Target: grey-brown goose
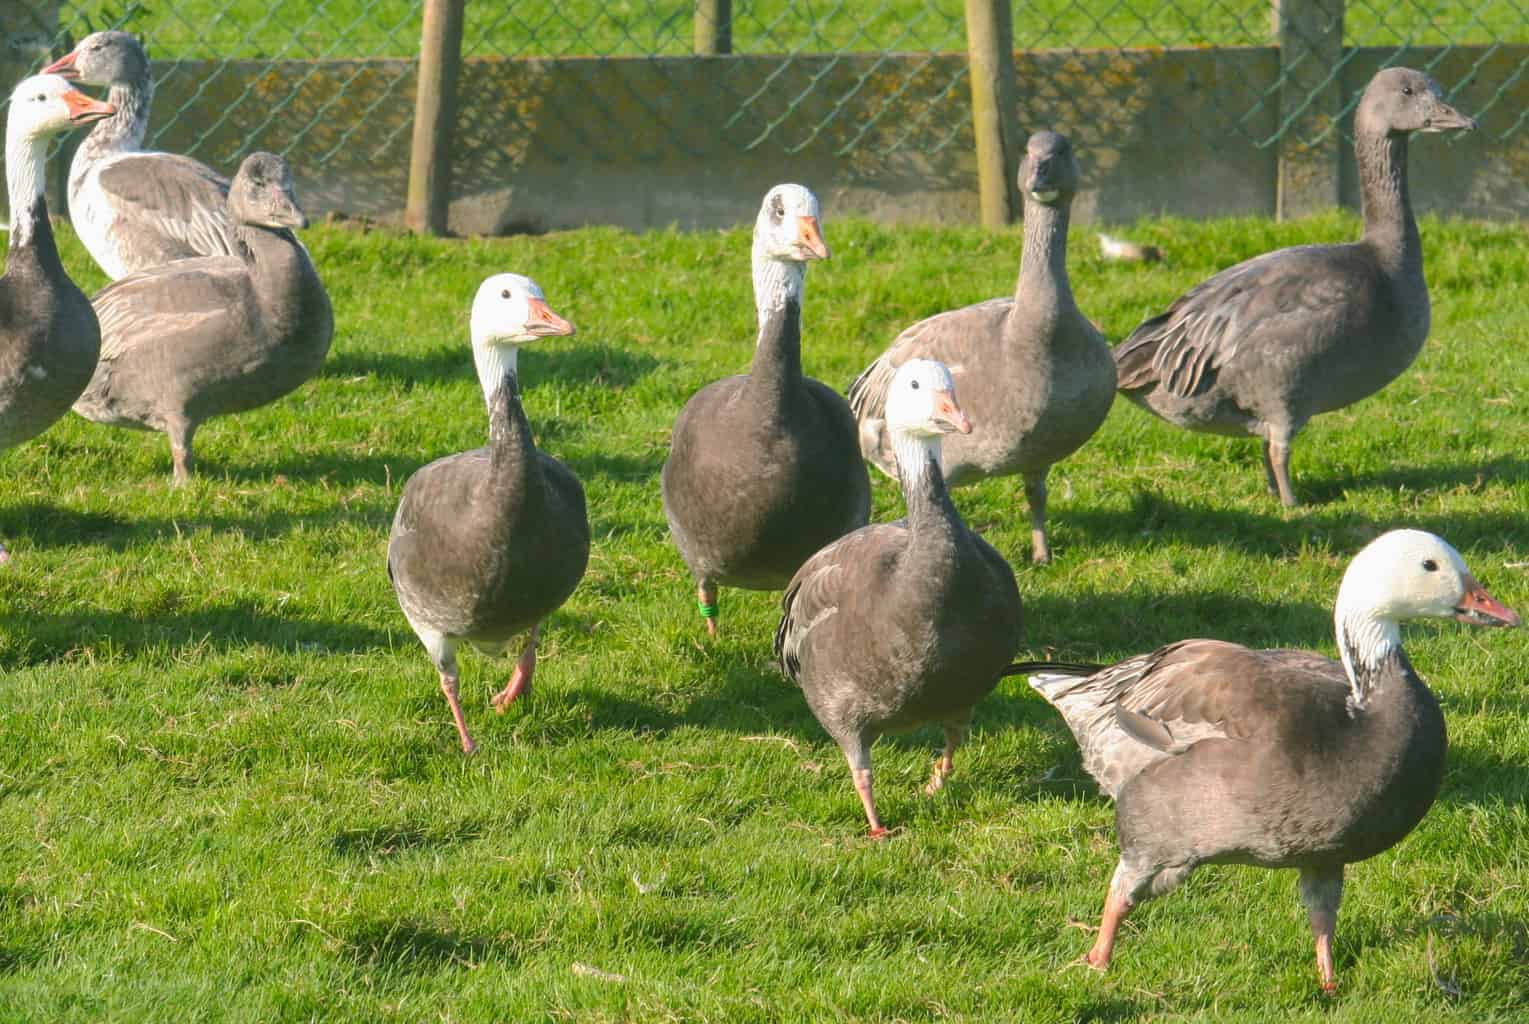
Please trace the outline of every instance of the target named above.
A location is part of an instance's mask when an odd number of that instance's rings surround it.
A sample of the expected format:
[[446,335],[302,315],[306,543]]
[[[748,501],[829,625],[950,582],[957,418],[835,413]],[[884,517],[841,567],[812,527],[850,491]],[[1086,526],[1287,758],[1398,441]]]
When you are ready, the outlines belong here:
[[886,417],[909,511],[905,521],[861,527],[816,554],[801,567],[785,592],[774,649],[782,671],[799,684],[816,717],[845,753],[873,838],[886,834],[873,802],[870,746],[883,733],[935,722],[943,727],[946,743],[924,792],[936,793],[953,771],[953,754],[967,734],[975,705],[993,689],[1020,642],[1021,603],[1012,569],[993,547],[966,527],[950,500],[939,468],[942,437],[975,430],[957,404],[951,373],[937,361],[911,360],[900,366],[886,395]]
[[585,571],[591,542],[583,489],[575,475],[553,457],[537,450],[520,399],[516,377],[518,348],[546,336],[573,334],[573,326],[552,311],[534,281],[516,274],[498,274],[482,282],[472,306],[471,329],[474,359],[489,414],[489,446],[440,458],[417,471],[405,485],[389,536],[388,571],[401,608],[436,668],[465,753],[476,751],[460,705],[456,649],[463,641],[487,653],[503,653],[520,635],[530,632],[509,682],[492,700],[499,713],[532,685],[540,623],[570,596]]
[[1050,560],[1045,523],[1048,469],[1083,445],[1104,422],[1116,390],[1116,372],[1107,341],[1076,306],[1066,269],[1066,245],[1070,208],[1081,177],[1069,140],[1055,132],[1039,132],[1030,137],[1018,181],[1024,198],[1024,241],[1015,294],[935,315],[909,327],[853,382],[848,395],[858,421],[863,455],[884,472],[896,477],[895,455],[885,420],[887,390],[898,366],[913,358],[937,359],[949,365],[974,426],[970,436],[953,435],[942,447],[941,464],[947,482],[954,487],[994,475],[1021,475],[1032,521],[1032,558],[1036,563]]
[[292,193],[292,173],[284,157],[256,152],[242,162],[227,202],[234,221],[238,255],[188,259],[134,273],[107,286],[92,301],[101,324],[102,352],[92,381],[73,408],[92,422],[164,432],[169,436],[176,484],[188,481],[194,465],[193,436],[207,419],[254,409],[290,393],[320,370],[331,343],[334,323],[330,301],[307,252],[290,230],[308,224]]
[[1166,421],[1192,430],[1261,437],[1268,488],[1289,508],[1297,504],[1289,473],[1290,445],[1312,416],[1341,408],[1375,393],[1402,373],[1418,355],[1429,331],[1430,311],[1420,239],[1407,190],[1407,144],[1411,133],[1476,128],[1476,122],[1445,103],[1436,84],[1422,73],[1402,67],[1379,71],[1365,90],[1353,119],[1365,234],[1354,244],[1296,246],[1264,254],[1222,271],[1176,300],[1165,312],[1142,323],[1115,351],[1121,392]]
[[235,225],[226,203],[230,180],[190,157],[143,149],[154,91],[148,58],[138,39],[123,31],[102,31],[86,36],[73,51],[45,69],[90,85],[106,87],[117,113],[96,126],[74,154],[68,182],[69,211],[73,227],[90,254],[113,280],[175,260],[200,256],[230,255],[236,252]]
[[[111,114],[112,106],[89,98],[55,75],[41,75],[25,79],[13,89],[7,110],[5,155],[7,194],[11,213],[6,268],[0,279],[0,451],[40,434],[67,411],[89,381],[98,356],[101,334],[89,301],[68,276],[60,260],[50,223],[45,196],[45,162],[51,136]],[[0,544],[0,563],[9,557]]]
[[1417,617],[1452,618],[1480,625],[1517,626],[1520,618],[1484,591],[1452,546],[1428,532],[1397,529],[1374,540],[1352,560],[1339,589],[1334,615],[1341,662],[1300,650],[1256,650],[1212,640],[1183,641],[1102,669],[1031,662],[1013,669],[1034,672],[1029,682],[1060,711],[1081,747],[1084,767],[1115,801],[1120,857],[1109,888],[1098,938],[1085,960],[1100,970],[1108,966],[1120,922],[1139,901],[1173,890],[1201,863],[1229,863],[1299,869],[1300,896],[1308,912],[1322,988],[1335,988],[1332,949],[1345,865],[1374,856],[1403,839],[1423,817],[1438,792],[1445,766],[1446,732],[1439,706],[1403,651],[1398,621]]
[[752,262],[758,333],[751,373],[712,382],[694,395],[677,418],[662,475],[663,504],[673,539],[697,584],[698,602],[710,633],[717,633],[719,584],[757,590],[782,589],[809,555],[869,520],[870,492],[868,475],[858,453],[853,418],[842,395],[802,373],[800,323],[806,261],[829,257],[820,232],[818,200],[803,186],[786,184],[769,190],[761,207],[753,233]]

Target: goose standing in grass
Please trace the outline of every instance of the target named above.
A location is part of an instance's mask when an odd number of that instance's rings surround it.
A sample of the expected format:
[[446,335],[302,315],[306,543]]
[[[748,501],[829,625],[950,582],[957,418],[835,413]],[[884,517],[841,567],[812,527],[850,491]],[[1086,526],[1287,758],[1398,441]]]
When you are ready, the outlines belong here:
[[1115,395],[1116,374],[1108,343],[1075,304],[1066,269],[1066,245],[1070,208],[1081,177],[1069,140],[1055,132],[1038,132],[1030,138],[1018,181],[1025,200],[1023,253],[1015,294],[935,315],[908,327],[852,385],[849,394],[864,457],[894,478],[898,471],[885,413],[889,387],[899,365],[916,358],[938,359],[950,367],[974,426],[970,436],[954,435],[941,448],[941,469],[952,487],[996,475],[1021,475],[1032,522],[1032,560],[1042,564],[1051,558],[1045,523],[1048,469],[1083,445],[1104,422]]
[[89,253],[113,280],[178,259],[236,254],[236,227],[225,200],[230,188],[229,180],[191,157],[143,149],[154,91],[148,58],[138,39],[123,31],[101,31],[87,36],[73,51],[45,69],[90,85],[109,87],[109,100],[118,112],[97,125],[76,151],[70,168],[68,198],[71,222]]
[[909,511],[906,520],[863,527],[820,551],[801,567],[786,590],[774,651],[783,672],[800,685],[816,717],[845,753],[873,838],[887,833],[874,807],[870,749],[877,735],[929,723],[942,724],[946,743],[924,792],[938,792],[953,771],[953,755],[968,733],[974,706],[991,691],[1020,643],[1021,603],[1012,569],[993,547],[965,526],[950,500],[940,471],[942,438],[975,430],[957,403],[952,376],[942,363],[911,359],[898,369],[887,392],[885,414]]
[[1430,77],[1404,67],[1380,71],[1367,86],[1354,116],[1355,147],[1365,233],[1357,243],[1297,246],[1267,253],[1224,270],[1177,299],[1167,311],[1142,323],[1115,351],[1120,389],[1132,400],[1170,423],[1193,430],[1262,437],[1267,486],[1289,508],[1297,504],[1289,473],[1290,448],[1295,436],[1314,415],[1342,408],[1375,393],[1400,375],[1418,355],[1430,329],[1430,307],[1420,239],[1407,188],[1407,145],[1411,133],[1476,128],[1476,122],[1448,105]]
[[440,458],[417,471],[405,484],[388,541],[388,571],[401,608],[435,666],[465,753],[476,751],[461,708],[456,648],[464,641],[487,653],[503,653],[517,637],[530,631],[508,685],[491,700],[500,713],[531,686],[541,622],[568,599],[585,572],[591,539],[582,484],[566,466],[535,447],[517,385],[517,349],[542,337],[574,334],[573,326],[550,309],[536,282],[517,274],[499,274],[482,282],[472,306],[471,331],[474,359],[489,414],[489,446]]
[[170,438],[175,484],[187,482],[194,467],[193,438],[199,425],[209,418],[255,409],[289,393],[318,372],[330,347],[334,323],[330,301],[305,248],[291,232],[308,224],[294,197],[290,167],[282,156],[256,152],[243,161],[227,199],[239,255],[188,259],[137,272],[110,284],[92,299],[101,326],[102,346],[94,377],[73,408],[93,422],[165,432]]
[[1228,863],[1299,869],[1299,895],[1308,912],[1322,987],[1335,989],[1332,947],[1346,864],[1370,858],[1396,844],[1418,824],[1435,799],[1445,771],[1446,735],[1441,709],[1403,651],[1398,622],[1418,617],[1453,618],[1478,625],[1517,626],[1520,618],[1487,594],[1449,544],[1422,530],[1396,530],[1378,537],[1353,559],[1339,589],[1334,616],[1341,662],[1299,650],[1255,650],[1214,640],[1186,640],[1105,668],[1038,663],[1015,665],[1011,671],[1031,671],[1030,684],[1060,711],[1081,747],[1084,767],[1115,802],[1120,858],[1111,882],[1096,943],[1084,959],[1098,970],[1108,967],[1120,923],[1139,901],[1171,891],[1202,863]]
[[718,585],[760,590],[780,590],[813,552],[869,521],[870,483],[856,446],[854,421],[843,396],[801,372],[800,323],[806,262],[830,255],[821,234],[817,199],[804,187],[785,183],[769,190],[761,207],[753,233],[752,262],[758,333],[751,373],[718,380],[694,394],[677,418],[662,475],[662,498],[672,537],[697,583],[698,603],[710,634],[718,632]]
[[[6,269],[0,280],[0,451],[38,435],[66,412],[92,377],[100,345],[100,330],[90,303],[63,268],[50,224],[45,195],[45,167],[49,142],[54,135],[112,114],[112,105],[91,99],[54,74],[23,79],[13,90],[7,110],[5,152],[7,195],[11,214]],[[9,558],[0,544],[0,563]]]

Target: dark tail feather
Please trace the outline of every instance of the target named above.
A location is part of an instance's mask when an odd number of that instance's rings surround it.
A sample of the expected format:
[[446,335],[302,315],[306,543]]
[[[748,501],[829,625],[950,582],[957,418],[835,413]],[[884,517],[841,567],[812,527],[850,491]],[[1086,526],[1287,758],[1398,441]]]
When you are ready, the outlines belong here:
[[999,673],[1000,678],[1015,675],[1026,675],[1042,672],[1071,676],[1090,676],[1102,670],[1108,666],[1094,664],[1051,661],[1014,662]]

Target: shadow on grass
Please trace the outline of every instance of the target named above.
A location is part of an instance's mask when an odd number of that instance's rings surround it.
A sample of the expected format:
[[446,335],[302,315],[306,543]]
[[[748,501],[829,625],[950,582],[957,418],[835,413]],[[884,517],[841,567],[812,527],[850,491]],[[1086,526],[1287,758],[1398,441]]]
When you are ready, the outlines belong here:
[[325,361],[322,376],[345,379],[366,376],[412,385],[438,385],[446,382],[471,380],[473,376],[471,351],[465,339],[461,345],[441,346],[419,353],[384,353],[372,351],[361,352],[350,350],[334,353]]
[[[1488,748],[1451,742],[1447,757],[1447,782],[1438,799],[1451,803],[1477,804],[1501,802],[1511,806],[1529,802],[1529,767],[1519,762],[1504,759]],[[1525,703],[1519,717],[1529,717],[1529,703]],[[1449,712],[1447,708],[1445,712],[1447,723]]]
[[348,455],[337,451],[299,457],[283,456],[267,461],[226,463],[211,459],[199,460],[199,473],[211,480],[223,480],[242,485],[273,485],[280,479],[308,482],[327,482],[344,486],[371,484],[381,487],[400,488],[405,480],[425,464],[446,453],[381,453],[365,455]]
[[[657,358],[600,343],[587,343],[575,339],[546,349],[535,344],[522,349],[519,365],[523,388],[533,391],[539,383],[552,381],[575,386],[629,387],[659,367]],[[474,381],[473,356],[465,336],[460,344],[440,346],[418,353],[339,352],[325,362],[323,376],[341,378],[368,376],[412,386]]]
[[456,823],[450,826],[407,821],[366,828],[347,829],[337,834],[331,841],[331,850],[337,855],[366,860],[387,858],[420,849],[440,849],[475,840],[484,832],[483,826],[475,822]]
[[1487,462],[1449,465],[1395,466],[1373,472],[1343,473],[1325,478],[1320,476],[1308,477],[1304,487],[1297,481],[1297,495],[1314,504],[1323,504],[1341,500],[1347,491],[1368,489],[1421,491],[1448,490],[1463,486],[1476,487],[1488,482],[1514,484],[1529,481],[1529,460],[1502,455]]
[[448,967],[475,968],[490,962],[502,966],[514,965],[520,958],[515,944],[484,936],[467,935],[406,920],[367,923],[352,932],[347,941],[347,951],[358,963],[408,975],[433,973]]

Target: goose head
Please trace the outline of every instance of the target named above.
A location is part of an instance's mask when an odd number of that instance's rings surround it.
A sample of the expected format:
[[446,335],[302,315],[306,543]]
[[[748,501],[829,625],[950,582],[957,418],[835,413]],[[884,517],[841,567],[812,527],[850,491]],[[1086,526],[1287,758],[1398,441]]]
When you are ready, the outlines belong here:
[[112,30],[93,33],[81,41],[72,52],[47,67],[44,72],[76,79],[85,84],[100,86],[137,83],[149,79],[149,60],[139,40],[130,33]]
[[1355,114],[1356,130],[1403,136],[1416,132],[1440,132],[1453,129],[1473,130],[1477,128],[1476,120],[1461,113],[1444,100],[1440,87],[1426,74],[1409,68],[1393,67],[1378,72],[1365,89]]
[[920,439],[933,439],[952,432],[971,433],[971,424],[957,403],[952,375],[944,364],[935,360],[913,359],[898,368],[892,382],[886,405],[887,429],[895,435]]
[[1050,131],[1041,131],[1030,135],[1018,177],[1020,192],[1028,200],[1048,206],[1063,207],[1070,203],[1078,188],[1081,174],[1069,140],[1062,134]]
[[485,400],[492,407],[493,395],[505,383],[506,377],[516,374],[518,348],[544,337],[575,334],[574,326],[551,309],[538,285],[531,279],[520,274],[502,273],[487,278],[480,286],[473,303],[471,315],[471,334],[475,364]]
[[291,166],[285,158],[269,152],[255,152],[245,158],[231,184],[228,201],[230,210],[239,222],[274,229],[307,228],[308,220],[295,199]]
[[94,122],[115,113],[115,108],[109,103],[93,99],[76,89],[61,77],[51,74],[42,74],[21,80],[13,90],[7,114],[7,140],[41,140],[74,127]]
[[757,255],[773,260],[800,263],[829,257],[829,250],[822,238],[818,200],[809,189],[797,184],[780,184],[771,189],[765,196],[755,224],[754,248]]

